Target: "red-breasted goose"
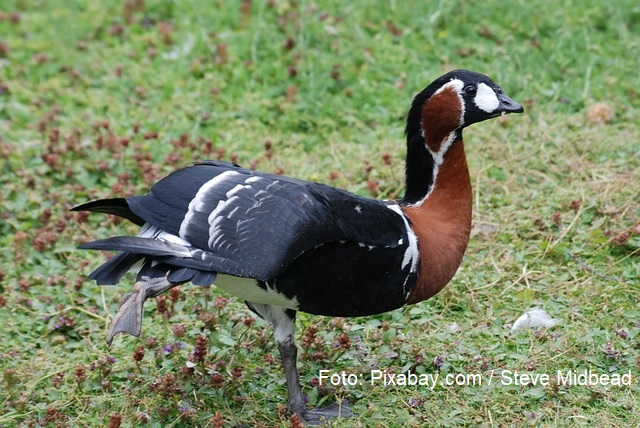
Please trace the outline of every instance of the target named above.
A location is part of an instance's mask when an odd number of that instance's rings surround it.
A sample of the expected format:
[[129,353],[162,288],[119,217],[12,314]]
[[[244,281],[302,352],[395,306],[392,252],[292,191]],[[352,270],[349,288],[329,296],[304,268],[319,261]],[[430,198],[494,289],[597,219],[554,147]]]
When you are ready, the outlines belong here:
[[100,284],[115,284],[135,263],[142,261],[133,291],[124,298],[106,339],[110,344],[115,334],[125,332],[139,337],[142,323],[142,307],[145,300],[186,282],[202,286],[214,285],[245,300],[249,308],[273,326],[288,385],[288,410],[313,425],[323,419],[351,415],[348,409],[337,406],[307,410],[298,380],[294,339],[296,310],[319,315],[347,317],[377,314],[425,300],[443,288],[458,269],[467,246],[471,228],[472,192],[462,137],[463,127],[504,114],[524,112],[522,106],[510,98],[488,76],[465,70],[455,70],[437,79],[414,98],[407,120],[406,192],[402,200],[388,201],[368,199],[337,188],[293,178],[251,171],[223,161],[203,161],[175,172],[154,185],[147,195],[94,201],[73,209],[115,214],[142,226],[139,235],[113,237],[82,244],[81,249],[121,251],[89,276]]

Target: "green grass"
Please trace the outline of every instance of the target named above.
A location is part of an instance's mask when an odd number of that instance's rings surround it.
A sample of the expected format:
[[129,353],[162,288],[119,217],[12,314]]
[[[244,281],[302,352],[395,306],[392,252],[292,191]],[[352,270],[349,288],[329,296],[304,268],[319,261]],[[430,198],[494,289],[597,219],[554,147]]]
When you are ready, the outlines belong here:
[[[60,2],[5,0],[0,13],[0,341],[0,426],[290,426],[285,411],[286,391],[271,331],[236,300],[217,300],[218,290],[184,286],[161,303],[147,302],[142,338],[118,337],[110,349],[104,343],[106,329],[133,277],[116,287],[101,288],[85,278],[107,255],[76,251],[76,245],[89,239],[135,232],[135,227],[98,214],[88,219],[67,209],[89,199],[146,192],[152,182],[196,159],[218,157],[265,170],[333,184],[364,195],[390,199],[402,194],[404,116],[413,95],[442,73],[458,66],[486,73],[526,107],[526,113],[476,125],[464,133],[474,189],[474,232],[461,269],[448,287],[430,301],[380,316],[345,320],[300,315],[298,323],[303,390],[312,405],[347,397],[356,416],[335,426],[640,426],[640,312],[638,308],[640,277],[640,90],[640,9],[634,1],[566,1],[554,6],[543,0],[504,2],[253,1],[244,10],[240,1],[145,1],[144,8],[127,11],[122,1]],[[399,373],[483,374],[483,385],[425,387],[393,386],[315,387],[311,382],[321,369],[367,375],[372,367]],[[515,386],[486,381],[503,370],[552,375],[571,369],[633,374],[633,386]],[[540,306],[562,323],[548,330],[523,330],[512,336],[507,327],[529,307]],[[587,111],[600,102],[614,109],[614,119],[598,125],[587,118]],[[206,360],[187,365],[199,337],[207,338]]]

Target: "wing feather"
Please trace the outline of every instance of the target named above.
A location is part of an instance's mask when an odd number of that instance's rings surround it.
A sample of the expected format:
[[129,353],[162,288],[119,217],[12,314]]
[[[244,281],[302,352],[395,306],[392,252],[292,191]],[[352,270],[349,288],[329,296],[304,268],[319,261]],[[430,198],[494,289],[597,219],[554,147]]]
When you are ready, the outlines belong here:
[[[338,189],[320,184],[270,174],[258,173],[224,162],[208,161],[175,172],[154,185],[149,194],[125,199],[131,211],[127,218],[139,218],[162,231],[178,236],[192,246],[188,249],[178,244],[162,242],[157,245],[144,238],[113,238],[82,246],[86,248],[114,249],[159,257],[166,263],[203,270],[205,265],[209,271],[266,280],[272,279],[281,273],[302,253],[329,242],[349,241],[388,248],[401,246],[408,241],[404,220],[383,202],[366,198]],[[185,278],[192,273],[186,270],[174,274],[176,278]],[[183,259],[191,258],[192,262]]]

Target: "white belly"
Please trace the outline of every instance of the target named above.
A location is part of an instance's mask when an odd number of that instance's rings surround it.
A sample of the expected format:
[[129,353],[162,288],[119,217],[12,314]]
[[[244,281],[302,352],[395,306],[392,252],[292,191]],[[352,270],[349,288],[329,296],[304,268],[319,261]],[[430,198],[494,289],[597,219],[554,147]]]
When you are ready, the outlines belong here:
[[258,285],[256,279],[238,277],[227,275],[219,275],[214,282],[215,286],[233,295],[250,302],[283,307],[294,310],[298,310],[298,303],[295,298],[291,299],[288,298],[274,289],[272,289],[267,286],[266,290]]

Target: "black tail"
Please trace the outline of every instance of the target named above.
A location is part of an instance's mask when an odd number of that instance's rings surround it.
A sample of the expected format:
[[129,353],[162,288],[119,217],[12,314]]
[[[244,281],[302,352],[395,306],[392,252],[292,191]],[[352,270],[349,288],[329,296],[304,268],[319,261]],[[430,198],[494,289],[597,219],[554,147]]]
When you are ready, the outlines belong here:
[[147,256],[166,257],[182,257],[190,258],[192,253],[185,247],[151,238],[147,238],[128,236],[117,236],[85,243],[78,246],[79,249],[108,250],[130,252]]
[[139,276],[155,277],[168,275],[169,280],[176,283],[191,281],[196,285],[211,285],[218,274],[212,267],[217,259],[204,260],[202,250],[192,250],[183,246],[150,238],[126,236],[118,236],[89,242],[80,245],[78,249],[86,249],[116,251],[122,252],[105,263],[90,274],[90,278],[95,279],[99,285],[108,285],[115,284],[135,263],[144,258],[146,261],[140,271]]
[[106,213],[111,214],[127,219],[140,226],[144,225],[145,221],[136,214],[132,212],[125,198],[115,198],[111,199],[104,199],[92,201],[75,207],[70,210],[75,211],[85,211]]
[[94,279],[98,285],[113,285],[117,284],[123,275],[129,271],[134,264],[143,258],[142,255],[126,252],[122,252],[109,260],[92,272],[89,276],[89,278]]

